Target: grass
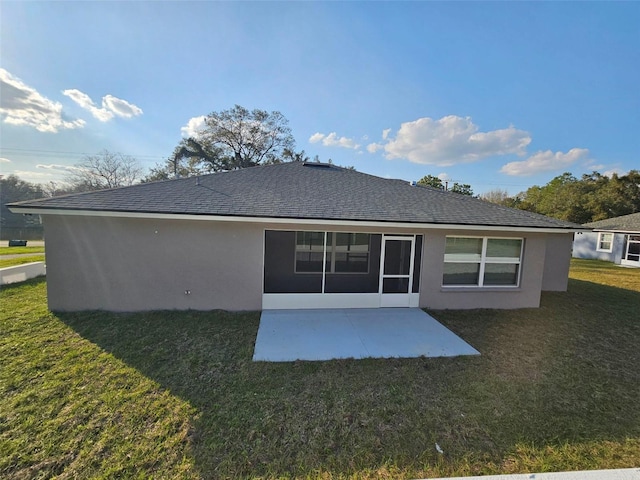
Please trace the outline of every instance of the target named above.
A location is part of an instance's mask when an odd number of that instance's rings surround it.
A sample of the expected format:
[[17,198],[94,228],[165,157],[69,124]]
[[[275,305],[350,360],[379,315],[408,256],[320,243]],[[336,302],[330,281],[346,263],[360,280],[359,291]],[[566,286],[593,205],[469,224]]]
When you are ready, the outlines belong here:
[[[541,308],[510,311],[443,311],[429,312],[482,352],[480,357],[350,360],[273,364],[250,361],[259,320],[259,313],[187,312],[53,314],[46,310],[44,279],[2,288],[0,312],[0,477],[5,478],[241,478],[411,478],[521,472],[632,467],[640,465],[640,272],[594,261],[573,261],[568,293],[543,293]],[[445,454],[435,452],[436,441]]]
[[30,247],[28,246],[26,247],[0,247],[0,255],[28,254],[45,253],[45,246],[34,246]]
[[0,268],[20,265],[28,263],[35,262],[44,261],[45,258],[44,255],[28,255],[30,256],[7,259],[0,258]]

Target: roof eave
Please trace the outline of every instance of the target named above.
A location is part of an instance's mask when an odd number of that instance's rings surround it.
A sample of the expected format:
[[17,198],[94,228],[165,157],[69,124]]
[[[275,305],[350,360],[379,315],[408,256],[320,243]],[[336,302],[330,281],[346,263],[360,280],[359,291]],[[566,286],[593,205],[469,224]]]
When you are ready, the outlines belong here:
[[177,220],[190,220],[257,223],[286,224],[350,226],[393,228],[425,228],[443,230],[460,230],[507,231],[539,233],[572,233],[592,230],[584,227],[545,227],[506,225],[465,224],[412,222],[371,220],[310,218],[286,217],[269,217],[226,215],[194,214],[130,211],[99,210],[81,209],[68,209],[48,207],[34,207],[13,205],[8,208],[14,213],[48,215],[88,216],[100,217],[139,218]]

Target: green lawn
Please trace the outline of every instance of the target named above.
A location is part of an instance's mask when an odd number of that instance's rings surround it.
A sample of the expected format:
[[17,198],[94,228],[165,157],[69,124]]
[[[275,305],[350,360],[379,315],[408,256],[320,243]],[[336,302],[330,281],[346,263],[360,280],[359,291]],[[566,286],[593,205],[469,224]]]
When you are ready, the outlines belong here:
[[45,246],[28,246],[26,247],[0,247],[0,255],[28,254],[45,253]]
[[[544,293],[541,308],[512,311],[439,311],[430,313],[478,349],[483,355],[463,358],[302,362],[280,364],[252,363],[251,356],[259,319],[259,313],[189,312],[52,314],[46,310],[44,278],[1,289],[0,296],[0,478],[9,478],[188,478],[399,478],[627,467],[640,466],[640,272],[594,261],[574,261],[568,293]],[[436,441],[445,453],[435,451]]]
[[45,260],[44,254],[40,255],[30,255],[28,256],[9,259],[4,259],[0,258],[0,268],[21,265],[27,263],[43,261]]

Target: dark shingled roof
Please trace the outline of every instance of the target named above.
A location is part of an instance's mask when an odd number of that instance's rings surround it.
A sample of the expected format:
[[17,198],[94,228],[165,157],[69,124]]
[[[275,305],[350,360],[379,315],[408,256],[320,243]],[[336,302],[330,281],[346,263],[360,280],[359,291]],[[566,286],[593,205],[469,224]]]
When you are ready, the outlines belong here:
[[631,214],[583,224],[587,227],[599,230],[605,230],[629,232],[640,232],[640,212]]
[[293,162],[275,165],[261,166],[209,175],[142,184],[114,189],[15,203],[13,207],[39,209],[43,214],[48,210],[78,210],[102,212],[124,212],[307,219],[416,223],[564,229],[568,230],[581,229],[578,225],[520,210],[504,207],[467,196],[422,186],[413,186],[407,181],[382,178],[327,164]]

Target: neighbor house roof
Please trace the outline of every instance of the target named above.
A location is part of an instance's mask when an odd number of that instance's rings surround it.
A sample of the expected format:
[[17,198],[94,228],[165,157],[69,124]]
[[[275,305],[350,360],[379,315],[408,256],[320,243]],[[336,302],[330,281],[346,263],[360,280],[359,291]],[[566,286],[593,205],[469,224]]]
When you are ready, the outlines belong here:
[[411,224],[436,224],[571,230],[582,229],[578,225],[521,210],[501,206],[468,196],[412,184],[404,180],[386,179],[327,164],[292,162],[159,182],[138,184],[133,186],[16,203],[10,207],[15,212],[50,214],[80,213],[89,214],[156,214],[196,216],[237,217],[277,219],[326,220],[358,222],[395,222]]
[[640,232],[640,212],[631,214],[597,221],[584,224],[584,226],[597,230],[605,230],[625,232]]

